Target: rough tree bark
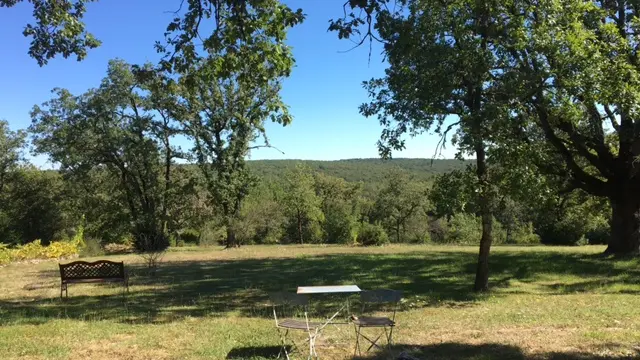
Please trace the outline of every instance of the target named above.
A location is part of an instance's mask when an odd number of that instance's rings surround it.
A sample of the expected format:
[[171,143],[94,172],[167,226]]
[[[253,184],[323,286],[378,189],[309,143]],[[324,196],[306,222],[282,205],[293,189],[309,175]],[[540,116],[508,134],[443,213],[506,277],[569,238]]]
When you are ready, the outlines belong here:
[[610,197],[610,202],[612,210],[611,235],[608,246],[605,252],[607,254],[614,254],[618,255],[627,254],[640,254],[640,193],[636,190],[632,190],[627,187],[622,187],[617,193]]
[[493,218],[491,208],[491,202],[489,186],[487,177],[486,154],[483,141],[478,140],[475,147],[476,157],[476,172],[480,186],[480,192],[479,201],[482,223],[482,234],[480,246],[474,287],[474,291],[478,292],[487,291],[489,280],[489,257],[492,240],[492,226]]

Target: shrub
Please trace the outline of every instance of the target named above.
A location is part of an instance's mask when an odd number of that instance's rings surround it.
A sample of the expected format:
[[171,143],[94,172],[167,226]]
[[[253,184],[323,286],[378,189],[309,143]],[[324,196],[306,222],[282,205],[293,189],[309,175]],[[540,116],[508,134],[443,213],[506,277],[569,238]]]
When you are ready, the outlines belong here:
[[585,236],[588,241],[588,244],[608,244],[611,236],[611,229],[609,224],[605,221],[597,224],[594,228],[587,232]]
[[389,243],[389,238],[386,232],[382,226],[378,224],[363,223],[361,227],[357,238],[360,244],[366,246],[370,246],[381,245]]
[[429,223],[429,236],[430,240],[434,243],[440,243],[438,244],[446,243],[447,237],[447,223],[442,219],[437,219],[433,218]]
[[323,224],[325,237],[325,242],[329,243],[352,244],[357,236],[358,224],[354,216],[340,212],[332,213],[326,216],[326,220]]
[[521,224],[513,229],[508,243],[523,245],[527,245],[540,244],[540,236],[534,232],[533,223],[527,223],[525,224]]
[[99,256],[104,254],[104,250],[102,248],[98,239],[91,237],[83,239],[84,246],[81,248],[79,253],[80,257],[92,257]]
[[196,244],[199,242],[200,236],[200,232],[196,230],[192,229],[186,229],[182,231],[181,231],[179,235],[178,241],[182,241],[184,243],[189,243]]
[[202,246],[211,246],[223,244],[226,239],[226,227],[223,226],[219,227],[212,223],[205,227],[203,230],[199,245]]
[[425,216],[413,216],[406,222],[406,229],[404,233],[404,241],[411,243],[420,244],[430,243],[431,239],[429,219]]
[[446,243],[467,244],[477,244],[480,240],[482,232],[480,219],[474,215],[462,213],[459,213],[451,217],[448,229]]
[[130,253],[134,251],[134,249],[131,245],[127,244],[113,243],[109,243],[104,246],[104,252],[108,254],[119,254]]
[[6,264],[11,262],[11,255],[10,250],[6,244],[4,244],[0,243],[0,265]]
[[585,227],[585,221],[576,218],[572,216],[566,216],[559,221],[545,225],[537,231],[543,244],[556,245],[576,245],[582,241],[587,231]]
[[11,248],[5,245],[0,246],[0,264],[5,264],[14,261],[20,261],[38,259],[50,259],[70,257],[78,254],[78,247],[77,243],[69,241],[64,241],[54,242],[47,246],[43,246],[40,240],[36,240],[32,242],[24,245]]

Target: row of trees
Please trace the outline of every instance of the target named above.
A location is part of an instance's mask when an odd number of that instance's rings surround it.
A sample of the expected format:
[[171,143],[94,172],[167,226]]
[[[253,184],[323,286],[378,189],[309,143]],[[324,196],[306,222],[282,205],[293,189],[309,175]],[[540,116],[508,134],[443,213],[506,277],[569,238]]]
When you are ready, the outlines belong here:
[[[427,182],[400,168],[386,173],[380,183],[352,182],[313,170],[303,162],[285,171],[278,177],[256,177],[238,214],[229,225],[222,209],[213,202],[207,186],[208,182],[198,165],[172,164],[169,169],[170,190],[162,208],[168,217],[158,214],[167,242],[177,245],[186,242],[201,244],[227,244],[228,227],[233,226],[234,244],[323,243],[378,245],[389,242],[404,243],[478,244],[481,226],[477,216],[480,210],[473,167],[442,174]],[[106,167],[76,176],[69,172],[39,170],[25,163],[13,163],[5,184],[0,207],[0,238],[2,242],[20,244],[40,239],[45,243],[73,237],[75,229],[82,223],[86,236],[104,244],[136,241],[137,222],[128,205],[127,191]],[[494,235],[498,243],[525,244],[536,243],[565,244],[606,243],[608,235],[608,204],[583,193],[561,193],[550,183],[542,182],[525,190],[504,181],[499,172],[492,172],[491,180],[497,189],[494,217]],[[165,180],[164,172],[157,172],[158,182]],[[162,195],[164,186],[156,190]]]

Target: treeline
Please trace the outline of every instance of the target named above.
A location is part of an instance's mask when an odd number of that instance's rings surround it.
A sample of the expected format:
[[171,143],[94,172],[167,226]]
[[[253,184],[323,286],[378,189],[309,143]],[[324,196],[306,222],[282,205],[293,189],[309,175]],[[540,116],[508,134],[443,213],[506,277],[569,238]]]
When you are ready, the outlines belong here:
[[[419,177],[407,163],[431,164],[430,160],[395,160],[383,162],[386,168],[382,173],[367,164],[378,160],[354,160],[346,162],[264,161],[249,163],[254,173],[263,172],[256,179],[233,223],[237,244],[314,243],[376,245],[395,243],[478,244],[481,232],[472,166],[467,163],[455,160],[444,162],[436,161],[432,177]],[[77,229],[83,224],[85,237],[103,245],[110,243],[134,243],[135,221],[127,204],[126,192],[106,169],[95,170],[80,178],[60,171],[43,171],[29,165],[17,163],[6,173],[0,208],[0,240],[8,244],[24,244],[40,238],[43,243],[74,238]],[[583,193],[576,192],[563,194],[544,182],[523,192],[522,186],[509,193],[508,187],[501,185],[495,175],[499,202],[495,204],[495,241],[499,244],[573,244],[606,243],[609,233],[607,205]],[[204,177],[195,165],[172,165],[170,169],[171,188],[166,207],[166,217],[157,219],[162,223],[169,243],[174,246],[189,244],[209,245],[226,244],[228,227],[223,215],[211,200]],[[350,181],[329,174],[312,164],[322,164],[325,169],[343,163],[351,165],[342,167],[343,173],[377,180],[373,181]],[[447,172],[441,172],[450,167],[458,169]]]

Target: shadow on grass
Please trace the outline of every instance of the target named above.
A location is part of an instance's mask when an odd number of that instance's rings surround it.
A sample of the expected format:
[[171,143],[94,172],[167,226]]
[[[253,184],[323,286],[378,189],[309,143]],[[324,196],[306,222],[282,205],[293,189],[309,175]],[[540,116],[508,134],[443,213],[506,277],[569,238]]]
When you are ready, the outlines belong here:
[[[30,300],[21,297],[0,302],[0,325],[19,323],[41,324],[51,319],[66,318],[89,320],[111,320],[126,323],[163,323],[179,320],[185,317],[222,316],[231,311],[248,316],[271,317],[270,309],[265,306],[267,291],[295,291],[298,285],[344,284],[358,284],[362,289],[392,288],[403,291],[406,298],[420,297],[422,306],[467,306],[483,299],[470,291],[474,273],[476,257],[474,253],[429,251],[399,254],[339,254],[290,258],[281,258],[168,262],[162,262],[155,278],[135,276],[131,279],[132,288],[125,304],[119,288],[100,296],[78,295],[73,286],[69,287],[69,298],[62,302],[58,298]],[[584,278],[583,288],[578,285],[549,287],[548,292],[556,294],[594,290],[597,286],[589,282],[602,281],[632,283],[640,278],[638,271],[615,266],[615,262],[593,255],[544,251],[532,252],[496,252],[491,257],[491,283],[498,287],[509,288],[512,280],[534,283],[540,274],[572,275]],[[335,303],[315,300],[317,314],[324,314],[335,308]],[[54,281],[55,270],[39,274]],[[130,267],[134,273],[143,273],[143,268]]]
[[[255,359],[273,359],[277,358],[281,350],[281,346],[265,346],[261,347],[241,347],[232,349],[227,355],[225,359],[234,359],[238,360],[242,359],[246,360]],[[287,347],[287,351],[291,351],[291,347]],[[283,354],[280,358],[284,358]]]
[[459,343],[443,343],[439,344],[419,346],[398,344],[393,346],[391,350],[387,350],[383,352],[374,353],[369,356],[353,357],[354,360],[418,359],[441,360],[558,360],[611,360],[638,359],[640,355],[640,351],[633,355],[625,356],[602,356],[593,354],[574,352],[553,352],[547,353],[525,354],[520,348],[515,346],[491,343],[480,344],[476,345]]

